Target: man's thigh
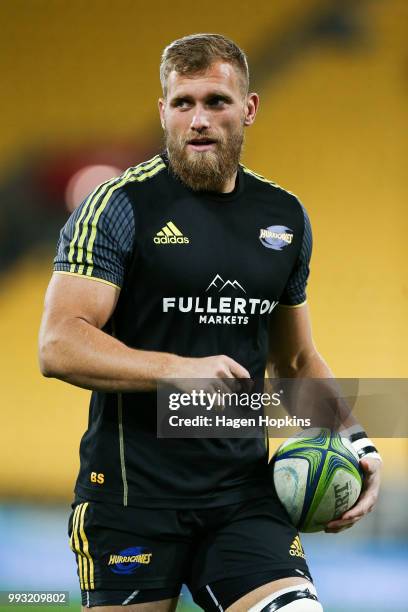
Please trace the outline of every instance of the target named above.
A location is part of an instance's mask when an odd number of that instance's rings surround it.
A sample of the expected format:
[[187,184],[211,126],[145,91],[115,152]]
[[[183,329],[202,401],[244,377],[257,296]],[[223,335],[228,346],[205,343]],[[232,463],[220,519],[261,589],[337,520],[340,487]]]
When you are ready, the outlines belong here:
[[185,575],[191,565],[192,546],[190,529],[180,522],[177,511],[136,508],[90,501],[77,500],[73,505],[73,511],[70,517],[68,533],[71,547],[76,556],[78,576],[82,599],[82,606],[90,608],[104,607],[105,612],[112,606],[133,606],[144,604],[146,610],[151,609],[154,602],[158,602],[162,610],[172,610],[170,600],[177,600]]
[[224,520],[219,522],[219,528],[210,531],[196,552],[189,587],[197,604],[205,610],[226,610],[253,591],[271,583],[279,584],[279,580],[287,579],[291,582],[299,583],[306,582],[312,586],[312,581],[299,535],[281,504],[274,496],[248,501],[239,505],[217,509],[218,516],[223,515]]

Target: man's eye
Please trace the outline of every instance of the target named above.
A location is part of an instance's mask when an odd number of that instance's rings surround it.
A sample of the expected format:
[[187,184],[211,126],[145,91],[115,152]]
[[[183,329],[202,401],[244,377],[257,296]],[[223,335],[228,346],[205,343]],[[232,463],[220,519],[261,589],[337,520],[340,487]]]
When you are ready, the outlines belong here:
[[188,107],[190,103],[186,100],[180,99],[175,102],[175,106],[178,108],[183,108]]
[[224,98],[220,97],[216,97],[209,100],[209,105],[211,106],[220,107],[224,105],[226,101]]

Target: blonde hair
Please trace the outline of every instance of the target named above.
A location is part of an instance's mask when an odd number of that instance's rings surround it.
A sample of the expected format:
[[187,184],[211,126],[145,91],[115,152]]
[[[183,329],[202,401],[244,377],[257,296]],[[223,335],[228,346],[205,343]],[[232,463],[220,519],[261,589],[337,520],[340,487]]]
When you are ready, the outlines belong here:
[[174,41],[165,48],[162,54],[160,68],[160,78],[164,96],[167,96],[167,80],[170,72],[174,70],[180,74],[187,75],[205,71],[217,60],[225,61],[235,66],[241,74],[244,93],[247,94],[249,85],[249,72],[247,58],[243,50],[238,47],[233,41],[219,34],[193,34]]

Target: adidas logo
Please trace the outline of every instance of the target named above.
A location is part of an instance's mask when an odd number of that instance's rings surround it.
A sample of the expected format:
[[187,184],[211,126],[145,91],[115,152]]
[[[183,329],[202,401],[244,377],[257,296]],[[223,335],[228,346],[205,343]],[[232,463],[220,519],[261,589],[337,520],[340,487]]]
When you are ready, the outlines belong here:
[[188,237],[185,237],[179,229],[175,225],[171,220],[154,236],[153,240],[155,244],[187,244],[190,242]]
[[296,536],[293,541],[293,542],[290,547],[289,552],[290,555],[293,556],[305,558],[304,550],[301,543],[299,536]]

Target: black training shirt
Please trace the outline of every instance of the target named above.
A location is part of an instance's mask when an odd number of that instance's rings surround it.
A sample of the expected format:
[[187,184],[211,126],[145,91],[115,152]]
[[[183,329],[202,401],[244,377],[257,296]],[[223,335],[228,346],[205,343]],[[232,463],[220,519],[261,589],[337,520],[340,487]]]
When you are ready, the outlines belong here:
[[[132,348],[167,352],[192,357],[226,354],[248,369],[252,377],[264,377],[268,344],[268,320],[276,305],[298,306],[304,302],[312,240],[309,220],[303,207],[294,195],[240,165],[234,191],[228,194],[193,192],[172,174],[165,156],[161,155],[127,170],[121,176],[99,185],[71,216],[61,232],[54,268],[57,272],[84,276],[121,287],[121,291],[115,312],[104,329]],[[87,499],[116,501],[128,505],[176,508],[217,506],[236,502],[265,492],[266,448],[261,439],[156,439],[156,399],[154,393],[116,393],[92,392],[88,428],[82,439],[80,450],[81,465],[75,491]]]

